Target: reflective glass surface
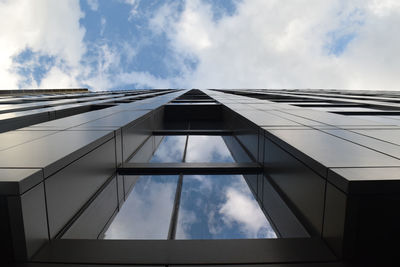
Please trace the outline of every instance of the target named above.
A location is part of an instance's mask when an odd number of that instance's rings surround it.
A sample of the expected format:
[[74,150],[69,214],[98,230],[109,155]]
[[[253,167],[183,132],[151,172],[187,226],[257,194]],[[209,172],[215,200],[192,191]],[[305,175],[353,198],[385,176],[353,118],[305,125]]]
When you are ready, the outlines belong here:
[[141,176],[134,186],[132,191],[129,195],[122,207],[108,228],[104,235],[104,239],[167,239],[177,184],[178,176],[168,176]]
[[239,175],[192,175],[183,177],[183,185],[177,227],[176,239],[230,239],[253,238],[276,238],[276,235],[270,224],[254,198],[243,176]]
[[186,140],[186,136],[165,136],[156,150],[154,154],[150,160],[151,163],[159,163],[178,162],[182,162],[185,146]]
[[235,162],[223,139],[221,136],[189,136],[187,149],[186,156],[186,162]]

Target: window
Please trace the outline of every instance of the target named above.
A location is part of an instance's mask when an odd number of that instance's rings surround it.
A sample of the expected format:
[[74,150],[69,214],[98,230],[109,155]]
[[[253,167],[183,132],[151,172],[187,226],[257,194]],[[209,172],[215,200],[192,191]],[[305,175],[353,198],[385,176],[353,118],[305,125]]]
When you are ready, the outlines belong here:
[[[139,175],[133,188],[119,212],[114,218],[103,235],[103,239],[230,239],[253,238],[276,238],[277,236],[253,195],[242,174],[207,174],[199,173],[185,174],[177,170],[175,175]],[[158,163],[169,165],[173,163],[182,163],[189,166],[200,163],[209,164],[231,164],[239,162],[253,162],[234,136],[200,135],[171,135],[167,136],[151,136],[128,162],[133,163],[148,163],[149,167]],[[154,151],[150,156],[149,151]]]

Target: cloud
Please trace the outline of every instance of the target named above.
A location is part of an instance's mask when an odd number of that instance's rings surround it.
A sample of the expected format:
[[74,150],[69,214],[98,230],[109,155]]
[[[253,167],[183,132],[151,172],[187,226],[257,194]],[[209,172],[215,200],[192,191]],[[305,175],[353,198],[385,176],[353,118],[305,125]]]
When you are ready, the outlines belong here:
[[[46,1],[44,0],[32,1],[14,0],[16,1],[0,1],[0,15],[2,19],[0,22],[0,60],[0,88],[10,89],[17,88],[20,80],[24,78],[19,75],[14,68],[17,63],[13,62],[14,57],[27,49],[41,56],[45,55],[54,57],[57,62],[57,65],[65,67],[77,67],[83,55],[86,51],[86,47],[83,42],[83,38],[85,34],[85,29],[80,26],[79,19],[83,17],[78,1]],[[54,70],[52,75],[57,75],[58,71]],[[51,85],[59,87],[57,83]],[[36,85],[33,81],[32,85]]]
[[[1,27],[0,38],[0,88],[7,89],[23,87],[58,87],[62,86],[81,87],[86,86],[98,90],[133,87],[166,88],[330,88],[399,90],[398,73],[400,66],[400,55],[397,50],[400,45],[400,37],[396,26],[400,24],[400,2],[396,0],[325,0],[297,0],[289,2],[273,0],[232,0],[229,12],[221,12],[221,5],[206,0],[174,1],[161,2],[157,5],[138,0],[122,0],[114,4],[129,5],[126,21],[135,31],[124,30],[125,36],[116,38],[105,35],[104,28],[112,29],[113,24],[107,12],[99,9],[98,1],[88,0],[88,8],[95,10],[100,22],[99,38],[91,39],[87,37],[83,21],[85,15],[78,0],[56,2],[49,0],[28,1],[24,0],[2,0],[0,4]],[[147,64],[145,68],[140,68],[141,62],[152,62],[149,57],[161,64]],[[33,53],[29,58],[20,57],[25,53]]]
[[128,19],[131,20],[138,14],[138,10],[140,2],[140,0],[124,0],[124,3],[130,5],[131,7],[130,14]]
[[87,3],[91,10],[93,11],[97,11],[99,7],[99,3],[98,0],[87,0]]
[[231,155],[224,142],[222,138],[217,136],[190,136],[188,142],[187,152],[186,157],[186,162],[232,162],[233,160]]
[[225,16],[216,22],[212,17],[209,4],[199,0],[185,2],[184,10],[179,18],[166,19],[163,15],[168,14],[165,7],[154,19],[155,31],[163,30],[168,36],[173,51],[184,57],[189,55],[199,60],[197,68],[184,78],[185,87],[210,88],[337,88],[362,89],[399,89],[397,74],[400,64],[400,55],[397,51],[400,41],[396,26],[400,23],[400,6],[398,1],[342,1],[338,0],[316,1],[301,0],[289,2],[277,1],[251,0],[238,2],[236,12],[231,16]]
[[234,187],[229,187],[225,192],[226,201],[219,210],[223,217],[224,222],[228,225],[232,225],[233,223],[237,223],[242,231],[250,238],[264,237],[271,238],[277,238],[274,232],[268,223],[265,216],[260,209],[257,203],[251,197],[251,195],[245,192],[241,191]]
[[105,233],[105,239],[167,239],[175,194],[177,178],[167,177],[169,176],[159,177],[142,176],[136,184],[133,190],[117,215]]

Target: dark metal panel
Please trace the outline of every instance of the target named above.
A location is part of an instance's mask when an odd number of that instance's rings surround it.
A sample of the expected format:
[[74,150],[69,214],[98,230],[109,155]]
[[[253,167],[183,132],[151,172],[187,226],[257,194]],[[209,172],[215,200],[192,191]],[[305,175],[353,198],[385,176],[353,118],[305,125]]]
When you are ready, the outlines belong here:
[[20,196],[13,196],[8,198],[8,206],[10,217],[11,234],[12,233],[15,258],[20,261],[26,260],[33,256],[48,240],[48,229],[46,217],[46,209],[44,189],[43,183],[41,183]]
[[124,192],[124,183],[123,179],[124,179],[122,175],[118,175],[117,173],[117,183],[118,197],[118,201],[119,205],[123,205],[122,204],[124,200],[125,193]]
[[323,262],[336,261],[335,257],[319,238],[296,238],[294,239],[255,239],[233,240],[159,240],[155,241],[147,240],[71,240],[62,239],[54,241],[39,252],[33,261],[42,262],[115,264],[249,264],[276,263]]
[[42,181],[43,181],[43,173],[41,169],[0,169],[0,195],[19,195],[25,192]]
[[268,139],[265,139],[265,154],[264,158],[265,166],[265,173],[271,177],[271,179],[290,206],[312,234],[321,234],[322,230],[322,225],[325,194],[325,186],[326,180],[322,177],[318,175],[287,152]]
[[391,167],[379,168],[370,167],[368,168],[333,168],[328,171],[328,180],[344,192],[350,194],[396,194],[400,193],[400,168],[389,168]]
[[96,197],[73,224],[70,227],[62,237],[62,238],[73,239],[96,239],[115,211],[118,207],[117,184],[115,176],[100,193]]
[[369,129],[367,130],[354,130],[354,132],[375,138],[381,140],[388,142],[393,144],[400,145],[400,129]]
[[[333,135],[350,141],[355,143],[369,148],[391,156],[400,159],[400,146],[386,142],[380,140],[349,131],[343,130],[322,130],[325,132]],[[400,132],[396,132],[399,134],[400,136]]]
[[149,116],[130,127],[123,128],[122,131],[123,161],[126,161],[136,149],[138,149],[143,142],[152,134],[153,128],[152,118],[153,117]]
[[129,162],[134,163],[145,163],[149,161],[153,154],[155,149],[154,148],[154,136],[150,136],[135,154],[129,161]]
[[112,139],[60,171],[45,180],[49,222],[50,234],[52,239],[67,223],[83,206],[100,187],[115,171],[115,144],[114,139]]
[[104,118],[99,119],[88,122],[77,127],[71,128],[74,129],[91,129],[96,127],[100,128],[105,127],[123,127],[130,124],[136,120],[151,112],[151,110],[136,110],[134,111],[124,111],[116,113],[113,114]]
[[63,131],[55,134],[46,136],[42,138],[5,150],[0,152],[0,168],[43,168],[45,178],[83,155],[113,137],[113,132],[107,131]]
[[115,132],[115,137],[116,155],[116,163],[118,167],[122,162],[122,134],[120,129],[116,131]]
[[33,140],[41,138],[48,135],[56,133],[56,131],[8,131],[10,132],[1,133],[0,136],[0,151],[3,150],[22,144]]
[[343,252],[344,247],[343,245],[345,229],[346,214],[347,204],[347,196],[342,192],[329,183],[327,183],[326,196],[325,211],[323,229],[322,237],[327,243],[335,253],[339,257],[343,257]]
[[280,237],[284,238],[305,237],[310,237],[306,230],[286,204],[273,187],[267,178],[261,175],[259,177],[263,184],[262,191],[262,207],[264,211],[268,216],[274,225]]
[[178,173],[187,174],[241,174],[245,173],[249,174],[254,173],[258,173],[262,172],[262,167],[257,163],[123,163],[121,167],[117,169],[118,173],[122,175],[129,175],[152,174],[180,174]]
[[297,116],[316,121],[321,123],[338,126],[344,126],[349,125],[353,126],[358,125],[381,125],[385,123],[374,122],[366,120],[351,118],[350,116],[346,116],[337,114],[314,110],[310,109],[297,109],[295,110],[285,110],[284,112]]
[[268,130],[266,135],[310,167],[319,173],[320,175],[326,177],[327,167],[387,167],[400,166],[400,160],[353,143],[317,130]]

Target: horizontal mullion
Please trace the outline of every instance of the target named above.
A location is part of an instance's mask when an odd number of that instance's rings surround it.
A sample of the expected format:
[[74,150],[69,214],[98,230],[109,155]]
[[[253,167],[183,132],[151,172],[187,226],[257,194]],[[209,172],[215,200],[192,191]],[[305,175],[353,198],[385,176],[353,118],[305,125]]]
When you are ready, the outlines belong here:
[[121,167],[117,168],[117,172],[122,175],[131,175],[154,174],[252,174],[261,173],[263,169],[258,163],[123,163]]
[[228,130],[155,130],[157,131],[153,131],[153,135],[159,135],[157,136],[163,135],[161,136],[168,135],[219,135],[217,136],[224,135],[232,135],[233,133],[232,131]]

